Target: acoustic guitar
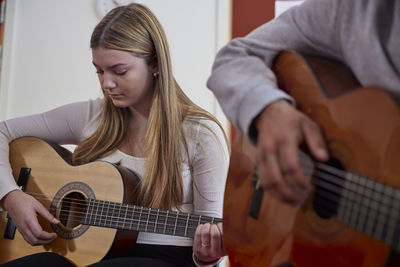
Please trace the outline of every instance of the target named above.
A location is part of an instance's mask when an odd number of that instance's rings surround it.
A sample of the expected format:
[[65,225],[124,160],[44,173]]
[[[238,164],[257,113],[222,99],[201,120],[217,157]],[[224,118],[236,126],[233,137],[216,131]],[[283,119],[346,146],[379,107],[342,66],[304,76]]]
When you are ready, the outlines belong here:
[[25,137],[13,141],[10,145],[10,161],[15,179],[25,192],[33,196],[45,206],[62,223],[52,226],[39,216],[39,220],[43,228],[48,231],[55,231],[58,236],[52,243],[40,246],[30,246],[16,229],[11,219],[6,212],[0,212],[0,264],[30,254],[47,251],[54,252],[64,256],[78,266],[84,266],[99,261],[104,258],[123,256],[129,253],[134,247],[138,231],[193,238],[197,225],[205,223],[219,223],[222,219],[176,211],[155,209],[136,205],[137,201],[134,197],[139,179],[133,172],[110,163],[98,161],[78,166],[71,166],[71,153],[62,147],[34,137]]
[[298,208],[281,203],[255,187],[256,173],[255,148],[241,135],[237,132],[233,141],[231,159],[224,202],[224,243],[228,253],[231,266],[237,267],[280,266],[317,267],[361,266],[366,267],[389,266],[400,266],[397,255],[400,249],[400,114],[398,98],[378,88],[370,87],[361,88],[357,80],[348,68],[340,63],[320,58],[304,56],[292,51],[283,51],[278,56],[273,66],[280,87],[296,100],[296,107],[316,122],[321,128],[328,144],[331,158],[328,162],[314,162],[308,157],[301,154],[300,159],[305,174],[311,179],[313,190],[304,205]]

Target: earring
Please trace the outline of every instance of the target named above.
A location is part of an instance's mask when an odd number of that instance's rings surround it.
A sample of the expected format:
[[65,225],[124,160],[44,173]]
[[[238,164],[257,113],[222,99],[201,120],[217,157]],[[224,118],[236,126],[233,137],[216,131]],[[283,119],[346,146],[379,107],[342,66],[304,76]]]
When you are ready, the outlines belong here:
[[159,74],[159,72],[154,72],[153,75],[155,77],[157,77]]

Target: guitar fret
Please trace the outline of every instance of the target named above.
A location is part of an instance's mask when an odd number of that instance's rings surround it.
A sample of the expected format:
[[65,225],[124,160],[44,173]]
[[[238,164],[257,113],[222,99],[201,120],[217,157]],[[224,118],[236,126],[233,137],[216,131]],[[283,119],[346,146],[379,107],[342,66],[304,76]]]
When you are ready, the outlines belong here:
[[193,237],[194,237],[195,231],[198,225],[200,224],[202,215],[196,215],[198,218],[199,219],[195,221],[194,220],[192,224],[193,228],[192,232],[190,236]]
[[188,225],[189,223],[189,219],[190,217],[188,213],[187,216],[186,225],[184,234],[185,238],[187,235]]
[[191,220],[189,220],[188,225],[188,230],[185,236],[188,237],[194,238],[194,236],[196,229],[199,224],[200,220],[200,215],[199,215],[194,214],[190,215]]
[[157,223],[158,225],[159,214],[160,210],[158,209],[157,208],[156,220],[155,221],[154,228],[153,232],[156,233]]
[[359,222],[358,223],[357,228],[360,232],[364,232],[365,234],[366,227],[368,220],[369,215],[369,211],[370,197],[368,188],[366,186],[366,179],[364,179],[360,177],[360,185],[358,189],[357,189],[360,196],[360,200],[361,206]]
[[[374,234],[375,225],[376,217],[376,212],[379,208],[379,206],[378,202],[375,197],[374,193],[375,192],[371,189],[370,193],[369,191],[370,197],[369,195],[370,203],[370,209],[369,218],[366,224],[366,228],[365,231],[369,236],[373,236]],[[372,188],[374,187],[374,182],[370,180],[370,181],[367,182],[369,188]]]
[[99,204],[97,200],[95,200],[93,204],[95,204],[96,207],[96,211],[92,214],[94,215],[93,225],[97,225],[97,214],[99,214]]
[[363,231],[363,227],[365,222],[365,217],[368,213],[367,206],[366,208],[364,200],[365,201],[363,197],[363,186],[361,180],[359,176],[356,177],[356,182],[358,185],[356,188],[356,196],[355,200],[357,205],[356,208],[356,214],[357,218],[354,227],[357,230],[361,232]]
[[116,219],[116,228],[118,229],[122,229],[122,223],[123,223],[121,215],[121,210],[122,204],[116,204],[116,208],[115,208],[118,212]]
[[[378,183],[376,183],[376,185],[374,195],[376,195],[376,198],[378,203],[378,207],[379,212],[384,212],[382,213],[386,214],[386,207],[380,203],[383,201],[383,197],[384,197],[382,193],[382,185]],[[373,236],[375,238],[379,240],[381,239],[383,232],[383,224],[381,223],[379,223],[379,219],[382,215],[381,216],[378,212],[377,216],[379,217],[375,218],[376,223],[375,226],[375,230]]]
[[91,210],[92,208],[91,203],[91,199],[89,198],[87,199],[86,200],[87,204],[87,208],[84,220],[84,223],[90,225],[90,223],[92,215]]
[[108,223],[110,228],[112,225],[112,217],[109,213],[110,207],[110,202],[105,202],[106,207],[105,214],[104,219],[105,217],[105,225],[107,225],[107,220],[108,220],[110,221]]
[[178,221],[179,211],[176,213],[176,217],[174,227],[173,235],[175,235],[176,231],[177,221]]
[[396,220],[393,220],[394,224],[395,224],[394,229],[395,229],[391,243],[392,247],[396,249],[396,251],[400,251],[400,220],[399,216],[400,208],[400,191],[398,190],[394,190],[394,195],[393,197],[395,201],[394,202],[393,207],[392,207],[396,215]]
[[168,222],[169,214],[169,210],[167,210],[166,217],[164,225],[163,234],[166,234],[167,220]]
[[123,214],[122,217],[122,229],[126,229],[124,230],[130,229],[127,226],[128,219],[127,214],[127,212],[129,205],[128,205],[124,203],[121,208],[122,214]]
[[353,179],[353,183],[352,184],[351,189],[354,193],[353,194],[353,199],[352,213],[352,218],[350,222],[351,227],[357,230],[357,226],[360,221],[360,217],[362,206],[361,208],[362,199],[361,201],[361,196],[358,191],[361,188],[358,182],[358,176],[354,175],[352,175]]
[[137,231],[139,231],[139,228],[141,223],[141,219],[143,208],[144,207],[140,207],[139,217],[137,227]]
[[389,218],[387,219],[387,223],[384,223],[387,225],[386,230],[386,235],[384,239],[385,243],[391,246],[393,246],[393,241],[395,237],[396,233],[396,222],[398,219],[398,212],[400,207],[398,201],[395,197],[396,190],[393,189],[389,187],[385,187],[385,194],[390,197],[390,210],[388,214]]
[[99,216],[100,216],[99,219],[99,226],[103,226],[105,225],[105,221],[106,217],[102,215],[104,215],[104,206],[105,202],[103,201],[101,201],[101,210]]
[[104,201],[102,202],[103,204],[103,211],[101,215],[100,216],[102,221],[102,225],[101,226],[107,227],[107,220],[109,219],[108,214],[108,212],[107,214],[110,205],[109,205],[108,201]]
[[101,207],[100,203],[102,203],[98,200],[95,201],[96,206],[96,210],[94,214],[95,219],[94,221],[94,225],[99,226],[101,217],[99,217],[100,211],[101,211]]
[[[103,215],[105,218],[105,225],[108,225],[109,227],[116,228],[117,226],[117,219],[116,221],[114,216],[115,208],[115,203],[113,203],[106,201],[108,202],[104,202],[104,207],[107,207],[105,212]],[[113,205],[113,206],[111,209],[111,205]]]
[[[356,211],[357,209],[356,196],[355,192],[357,188],[355,184],[352,181],[349,185],[349,188],[348,188],[351,193],[350,194],[350,207],[351,213],[350,211],[349,225],[354,228],[354,227],[356,223],[357,215]],[[353,177],[353,175],[350,176]]]
[[372,198],[373,192],[371,188],[372,184],[372,181],[365,179],[365,182],[364,187],[365,185],[364,191],[365,203],[368,208],[367,215],[365,219],[365,223],[364,225],[363,232],[370,236],[372,236],[373,232],[373,223],[371,223],[372,219],[370,219],[371,215],[371,207],[373,199]]
[[348,175],[346,175],[343,186],[342,195],[340,199],[338,209],[337,216],[337,220],[343,222],[341,223],[347,224],[349,219],[350,213],[350,212],[347,208],[347,200],[349,197],[348,195],[349,193],[347,189],[348,179]]
[[146,209],[148,210],[148,214],[145,227],[145,232],[147,232],[149,220],[150,218],[151,208],[148,208],[150,209]]
[[[368,220],[361,219],[366,217],[371,214],[364,206],[366,202],[371,198],[363,192],[363,189],[360,189],[360,186],[356,186],[357,181],[359,177],[357,177],[350,173],[347,173],[346,178],[344,185],[344,189],[342,193],[342,199],[341,197],[338,213],[338,220],[360,231],[365,231],[368,226]],[[364,223],[366,220],[367,224]]]
[[117,203],[114,203],[113,208],[112,216],[112,220],[114,223],[113,222],[114,228],[118,228],[118,224],[119,218],[117,211],[118,211],[117,207]]
[[176,235],[174,234],[175,218],[177,217],[177,213],[174,211],[170,211],[167,219],[166,228],[166,234],[172,235]]
[[134,226],[133,225],[135,218],[135,208],[136,206],[134,205],[129,208],[130,212],[128,214],[130,215],[128,215],[130,219],[129,227],[128,228],[129,230],[133,230]]
[[128,205],[125,205],[125,212],[123,224],[123,229],[127,229],[125,225],[127,216],[128,214]]
[[149,212],[148,221],[148,232],[155,232],[154,228],[155,229],[157,225],[156,223],[157,217],[157,209],[153,208],[150,208]]
[[385,194],[384,189],[386,188],[383,188],[381,200],[382,200],[380,211],[381,211],[380,215],[381,219],[380,220],[379,219],[382,230],[380,235],[379,240],[385,241],[386,240],[389,228],[389,223],[391,219],[391,215],[390,212],[392,208],[392,205],[389,196]]
[[108,227],[108,224],[111,223],[111,220],[108,215],[108,211],[109,203],[105,201],[102,201],[103,208],[101,213],[100,215],[101,221],[101,225],[99,226]]
[[384,227],[383,235],[381,238],[385,243],[392,246],[394,241],[397,237],[398,233],[396,233],[397,221],[398,220],[399,204],[397,197],[396,199],[397,190],[394,189],[388,186],[384,186],[382,193],[383,194],[382,198],[383,206],[386,206],[383,208],[384,216],[384,223],[383,221]]
[[176,232],[175,234],[179,236],[185,236],[185,226],[187,223],[187,213],[179,212],[178,219],[176,225]]
[[393,225],[393,229],[392,238],[390,242],[390,245],[398,251],[400,250],[400,244],[399,240],[400,236],[400,220],[399,216],[400,208],[400,191],[398,190],[393,190],[393,195],[392,193],[393,200],[392,211],[395,215],[395,217],[392,221]]

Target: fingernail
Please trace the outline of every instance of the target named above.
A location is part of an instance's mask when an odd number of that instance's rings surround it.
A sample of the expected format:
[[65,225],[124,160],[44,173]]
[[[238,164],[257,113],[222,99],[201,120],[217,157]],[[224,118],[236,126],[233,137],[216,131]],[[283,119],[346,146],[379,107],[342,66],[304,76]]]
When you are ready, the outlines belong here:
[[327,153],[325,149],[321,148],[318,148],[317,151],[318,156],[323,157],[321,158],[325,158],[327,157]]

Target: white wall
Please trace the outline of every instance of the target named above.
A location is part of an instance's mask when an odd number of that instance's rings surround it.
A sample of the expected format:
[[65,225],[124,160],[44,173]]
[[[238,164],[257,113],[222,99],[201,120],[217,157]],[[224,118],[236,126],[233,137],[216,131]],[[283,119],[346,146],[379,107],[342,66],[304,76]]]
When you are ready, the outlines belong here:
[[[96,97],[101,95],[95,70],[91,63],[91,52],[89,48],[90,35],[99,18],[95,11],[95,0],[7,0],[4,47],[0,88],[0,120],[43,111],[63,104]],[[228,129],[226,119],[212,94],[206,87],[206,81],[210,73],[212,63],[217,50],[230,39],[230,0],[137,0],[151,8],[163,25],[170,45],[174,73],[178,82],[193,101],[216,115]]]
[[284,12],[290,8],[296,5],[302,4],[301,3],[305,0],[276,0],[275,3],[275,17],[277,17]]

